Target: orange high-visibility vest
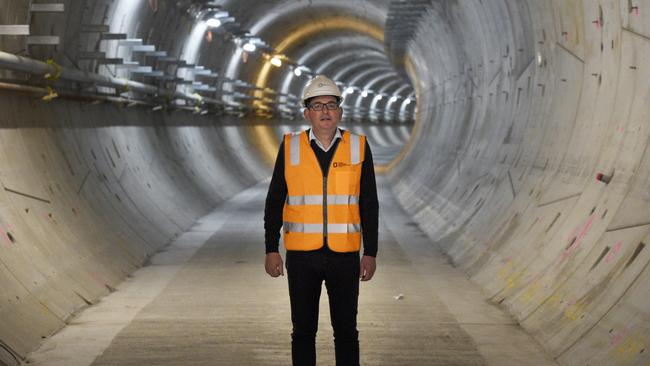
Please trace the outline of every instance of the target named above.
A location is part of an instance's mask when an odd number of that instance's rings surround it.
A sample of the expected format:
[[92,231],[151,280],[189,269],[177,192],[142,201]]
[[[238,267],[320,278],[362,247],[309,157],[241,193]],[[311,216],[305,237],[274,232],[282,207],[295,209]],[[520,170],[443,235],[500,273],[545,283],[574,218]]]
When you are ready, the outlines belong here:
[[306,251],[319,249],[323,246],[325,236],[330,249],[337,252],[356,252],[360,250],[361,240],[361,230],[359,200],[362,164],[365,154],[365,136],[353,134],[344,130],[335,151],[326,178],[323,174],[317,158],[310,145],[308,134],[304,130],[302,132],[284,135],[285,175],[288,191],[283,213],[284,243],[287,250]]

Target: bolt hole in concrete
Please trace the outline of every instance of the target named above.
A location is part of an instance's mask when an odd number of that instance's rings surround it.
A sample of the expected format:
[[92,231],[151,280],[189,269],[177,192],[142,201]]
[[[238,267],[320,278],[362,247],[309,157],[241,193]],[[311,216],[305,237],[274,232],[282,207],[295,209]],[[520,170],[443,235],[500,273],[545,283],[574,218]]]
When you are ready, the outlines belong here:
[[625,266],[627,269],[638,256],[645,246],[645,244],[644,242],[640,242],[635,249],[634,253],[632,255],[628,261]]
[[578,238],[574,236],[572,239],[565,248],[565,250],[567,250],[574,244],[577,239]]

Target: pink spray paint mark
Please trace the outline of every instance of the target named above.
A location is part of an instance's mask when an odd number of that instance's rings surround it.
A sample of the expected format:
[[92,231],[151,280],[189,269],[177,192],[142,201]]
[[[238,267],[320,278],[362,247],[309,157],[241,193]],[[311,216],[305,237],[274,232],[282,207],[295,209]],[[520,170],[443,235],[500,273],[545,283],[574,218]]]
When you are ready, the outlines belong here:
[[93,280],[94,280],[103,287],[104,285],[105,287],[105,283],[97,273],[93,271],[90,271],[88,272]]
[[6,242],[6,246],[10,247],[12,243],[7,234],[1,227],[0,230],[0,235],[4,238]]
[[630,326],[628,325],[623,329],[619,330],[615,333],[610,341],[610,346],[614,346],[622,342],[625,338],[630,332]]
[[10,236],[10,232],[13,228],[13,225],[9,223],[6,224],[7,229],[5,232],[4,228],[0,227],[0,234],[3,238],[4,237],[6,244],[7,247],[11,247],[14,242]]
[[620,252],[622,245],[622,241],[618,241],[613,247],[607,255],[605,259],[605,262],[608,263]]
[[578,224],[571,233],[567,236],[566,240],[570,240],[574,237],[576,237],[580,227]]
[[618,333],[614,335],[614,336],[610,341],[610,346],[613,346],[621,342],[625,335],[623,332],[618,332]]
[[564,308],[567,309],[574,305],[575,303],[576,305],[576,300],[572,300],[567,302]]
[[592,224],[595,216],[592,214],[587,221],[571,246],[564,251],[560,261],[564,261],[566,259],[577,250],[582,240],[588,231]]
[[593,222],[594,218],[594,215],[591,215],[588,220],[583,229],[579,235],[578,240],[580,240],[584,237],[591,226]]

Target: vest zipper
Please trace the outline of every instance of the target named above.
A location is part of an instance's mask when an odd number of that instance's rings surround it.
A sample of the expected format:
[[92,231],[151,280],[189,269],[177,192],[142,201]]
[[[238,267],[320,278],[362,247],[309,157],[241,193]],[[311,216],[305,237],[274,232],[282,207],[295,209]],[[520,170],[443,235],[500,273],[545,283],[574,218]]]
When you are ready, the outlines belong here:
[[[329,244],[327,240],[328,232],[327,228],[328,224],[327,213],[328,213],[327,208],[327,188],[328,176],[331,169],[332,162],[341,143],[343,139],[343,135],[342,135],[334,150],[330,161],[328,165],[327,174],[326,176],[317,158],[318,165],[321,171],[323,178],[323,240],[324,244],[329,248]],[[313,151],[311,152],[315,155]]]
[[327,226],[328,228],[327,211],[327,178],[325,175],[323,178],[323,233],[323,238],[324,242],[326,242],[328,247],[329,247],[329,243],[327,243],[327,237],[328,233]]

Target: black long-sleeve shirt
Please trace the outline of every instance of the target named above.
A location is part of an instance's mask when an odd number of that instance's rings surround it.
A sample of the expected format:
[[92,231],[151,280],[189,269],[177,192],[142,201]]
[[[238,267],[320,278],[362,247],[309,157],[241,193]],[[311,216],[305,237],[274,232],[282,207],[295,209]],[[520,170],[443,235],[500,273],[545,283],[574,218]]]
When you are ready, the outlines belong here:
[[[361,173],[359,202],[364,254],[370,256],[376,256],[378,239],[378,202],[373,160],[371,150],[366,140],[365,149],[365,154]],[[280,237],[280,230],[283,224],[282,212],[288,191],[285,176],[284,141],[280,146],[266,200],[264,220],[266,253],[278,252]],[[324,175],[328,174],[331,161],[340,139],[336,140],[327,152],[317,146],[315,140],[310,141],[310,145],[316,156]],[[328,250],[327,245],[323,250]],[[303,132],[309,134],[309,130]]]

